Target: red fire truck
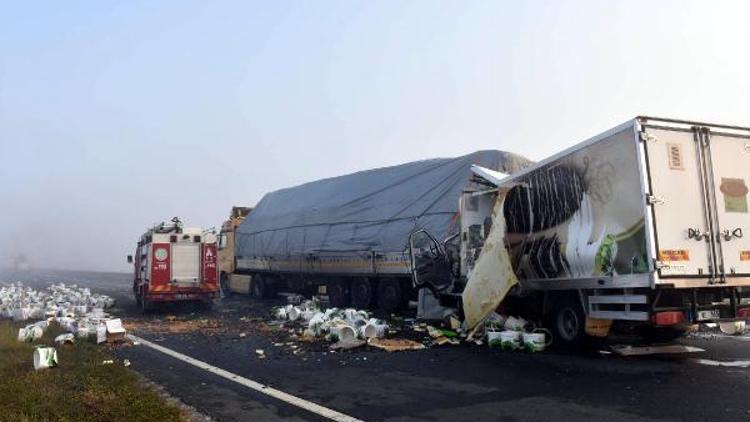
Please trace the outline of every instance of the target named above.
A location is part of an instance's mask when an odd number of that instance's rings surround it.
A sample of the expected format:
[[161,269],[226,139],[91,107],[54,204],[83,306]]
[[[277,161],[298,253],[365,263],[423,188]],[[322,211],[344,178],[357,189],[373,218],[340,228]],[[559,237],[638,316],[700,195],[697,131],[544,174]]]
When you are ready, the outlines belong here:
[[135,256],[129,255],[128,262],[134,264],[134,273],[133,292],[137,304],[145,311],[160,303],[182,301],[193,301],[209,308],[219,295],[216,234],[212,232],[196,228],[184,228],[179,218],[175,217],[168,223],[161,223],[147,230],[138,241]]

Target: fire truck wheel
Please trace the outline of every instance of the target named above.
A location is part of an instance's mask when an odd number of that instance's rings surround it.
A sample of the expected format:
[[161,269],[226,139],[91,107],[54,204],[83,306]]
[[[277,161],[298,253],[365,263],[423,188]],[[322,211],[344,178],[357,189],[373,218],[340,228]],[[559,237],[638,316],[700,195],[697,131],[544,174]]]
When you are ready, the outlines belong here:
[[140,305],[141,311],[142,313],[146,313],[152,310],[153,306],[152,302],[144,298],[142,298],[140,302],[141,307]]
[[220,283],[221,293],[222,297],[227,298],[231,297],[232,293],[229,287],[229,278],[227,274],[226,273],[222,273],[220,279]]
[[358,278],[352,281],[350,290],[351,300],[351,306],[358,309],[367,309],[371,307],[375,296],[374,287],[374,283],[368,278]]
[[350,300],[348,285],[345,280],[332,280],[327,283],[326,288],[329,299],[331,306],[339,308],[343,308],[349,306]]
[[379,281],[377,292],[378,290],[377,302],[380,309],[387,312],[392,312],[398,310],[402,305],[404,298],[403,299],[404,294],[403,289],[398,279],[383,279]]

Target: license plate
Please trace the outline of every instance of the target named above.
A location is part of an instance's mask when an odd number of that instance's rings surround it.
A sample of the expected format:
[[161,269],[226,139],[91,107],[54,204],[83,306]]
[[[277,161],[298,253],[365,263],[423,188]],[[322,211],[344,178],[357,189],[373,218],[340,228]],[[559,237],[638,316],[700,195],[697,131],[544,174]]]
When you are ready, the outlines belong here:
[[713,309],[715,310],[704,310],[698,311],[697,316],[697,320],[700,321],[711,320],[715,320],[720,318],[720,313],[718,309]]

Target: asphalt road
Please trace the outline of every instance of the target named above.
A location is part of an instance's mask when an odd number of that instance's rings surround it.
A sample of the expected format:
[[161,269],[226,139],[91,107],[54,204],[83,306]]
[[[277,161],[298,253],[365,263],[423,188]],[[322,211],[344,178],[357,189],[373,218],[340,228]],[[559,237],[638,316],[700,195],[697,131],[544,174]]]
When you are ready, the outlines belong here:
[[[665,356],[624,357],[593,350],[577,354],[551,350],[536,354],[492,350],[474,345],[441,346],[419,351],[389,353],[368,347],[332,354],[324,343],[306,344],[289,341],[287,330],[267,326],[262,320],[276,302],[260,303],[237,295],[207,314],[181,309],[168,309],[144,317],[138,312],[130,295],[129,274],[54,272],[28,273],[0,273],[0,281],[21,281],[38,286],[58,281],[81,284],[119,299],[116,313],[124,318],[135,334],[186,355],[332,409],[368,421],[470,421],[483,420],[514,421],[602,420],[617,421],[676,420],[750,420],[750,338],[707,335],[686,337],[680,343],[703,348],[706,352]],[[174,395],[216,420],[252,420],[273,421],[320,420],[319,416],[264,395],[140,345],[117,349],[116,354],[133,362],[131,367],[163,386]],[[256,349],[263,349],[267,358],[258,358]],[[739,366],[716,366],[717,362]]]

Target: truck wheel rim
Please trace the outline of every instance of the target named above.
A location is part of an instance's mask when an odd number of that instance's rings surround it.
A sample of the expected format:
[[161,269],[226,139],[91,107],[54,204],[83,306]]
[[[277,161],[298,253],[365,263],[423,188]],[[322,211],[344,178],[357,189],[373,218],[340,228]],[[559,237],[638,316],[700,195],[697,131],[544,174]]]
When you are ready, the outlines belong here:
[[579,330],[579,322],[578,317],[574,311],[570,308],[566,308],[561,311],[560,316],[558,319],[558,330],[561,335],[564,339],[569,341],[574,339],[576,337]]

